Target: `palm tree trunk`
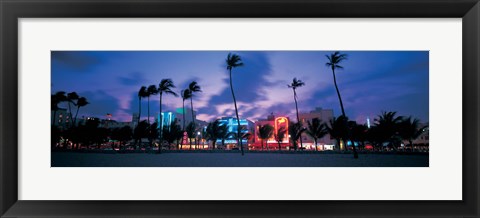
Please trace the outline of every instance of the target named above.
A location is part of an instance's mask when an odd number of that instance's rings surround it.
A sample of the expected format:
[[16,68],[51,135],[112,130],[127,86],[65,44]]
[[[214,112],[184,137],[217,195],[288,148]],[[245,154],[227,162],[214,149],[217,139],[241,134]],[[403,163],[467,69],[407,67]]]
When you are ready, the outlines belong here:
[[[296,109],[297,121],[300,125],[301,123],[299,117],[298,108],[297,101],[296,97],[297,99],[296,91],[297,90],[293,89],[294,94],[294,98]],[[300,135],[300,147],[304,148],[303,147],[303,142],[301,134]],[[302,126],[303,128],[303,125]]]
[[262,150],[264,150],[264,143],[263,139],[261,140],[262,146]]
[[73,122],[73,126],[77,125],[76,124],[76,122],[79,110],[80,106],[77,106],[77,109],[74,121]]
[[70,125],[73,125],[71,124],[73,120],[72,118],[71,107],[71,103],[72,102],[68,101],[69,113],[70,123],[71,121]]
[[139,124],[141,119],[141,97],[139,97],[139,112],[137,126],[137,128]]
[[147,108],[148,120],[149,128],[150,126],[150,117],[149,102],[149,95],[147,99],[148,99]]
[[184,99],[183,102],[183,107],[182,105],[183,109],[182,111],[183,117],[183,131],[185,131],[185,126],[186,128],[185,124],[186,126],[185,119],[185,103],[184,105],[185,101]]
[[278,144],[279,148],[279,152],[281,149],[281,145],[279,140]]
[[[352,145],[354,156],[355,160],[356,159],[358,158],[358,154],[355,147],[354,143],[350,139],[350,132],[348,129],[348,123],[346,119],[346,115],[344,109],[343,102],[341,98],[341,97],[336,80],[335,69],[332,65],[332,70],[334,81],[334,83],[339,100],[341,108],[342,114],[344,116],[345,120],[345,124],[347,127],[347,135],[348,139],[346,140],[350,140],[350,141]],[[345,148],[347,147],[346,145]]]
[[233,86],[232,81],[232,70],[230,67],[229,71],[230,75],[230,83],[231,91],[234,103],[235,110],[237,121],[238,126],[237,127],[237,145],[239,145],[241,149],[241,153],[243,157],[244,154],[244,150],[243,148],[241,138],[240,140],[241,134],[241,127],[239,118],[237,105],[236,102],[236,98],[235,98]]
[[315,150],[318,151],[317,144],[317,139],[314,140],[315,146]]
[[411,147],[411,151],[414,152],[414,149],[412,140],[409,140],[409,143]]
[[[190,98],[191,102],[191,108],[192,120],[193,124],[194,136],[197,136],[195,134],[195,121],[193,107],[193,96]],[[195,144],[197,144],[197,139],[198,138],[194,137],[195,139]]]
[[54,110],[53,118],[52,123],[53,127],[55,125],[56,115],[57,110]]
[[159,148],[158,153],[161,153],[162,143],[163,125],[162,107],[162,92],[160,92],[159,95],[159,126],[160,126],[159,131]]

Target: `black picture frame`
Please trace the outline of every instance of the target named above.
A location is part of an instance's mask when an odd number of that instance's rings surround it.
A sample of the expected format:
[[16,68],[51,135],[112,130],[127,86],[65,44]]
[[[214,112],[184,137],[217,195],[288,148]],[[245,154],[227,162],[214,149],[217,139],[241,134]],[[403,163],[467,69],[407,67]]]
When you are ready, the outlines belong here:
[[[478,115],[480,31],[480,5],[477,0],[301,0],[147,0],[140,1],[130,0],[108,1],[74,0],[0,0],[1,29],[0,88],[0,213],[1,217],[185,217],[262,217],[266,216],[277,217],[345,217],[479,217],[479,182]],[[361,17],[384,18],[397,17],[420,18],[462,18],[462,50],[463,60],[462,64],[463,136],[463,201],[457,201],[18,201],[18,194],[18,97],[18,18],[58,18],[69,18],[166,17],[209,17],[216,18],[237,17],[282,18],[304,17]],[[348,191],[348,187],[341,190]]]

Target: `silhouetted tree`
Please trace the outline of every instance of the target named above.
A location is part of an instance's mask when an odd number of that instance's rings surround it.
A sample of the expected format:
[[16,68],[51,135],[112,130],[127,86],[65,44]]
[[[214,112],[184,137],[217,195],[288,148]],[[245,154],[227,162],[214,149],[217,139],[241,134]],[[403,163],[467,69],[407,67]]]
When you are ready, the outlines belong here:
[[181,129],[180,125],[177,124],[176,120],[173,120],[168,127],[163,129],[163,139],[169,143],[169,147],[176,141],[182,140],[181,139],[183,135],[183,131]]
[[[314,118],[311,123],[309,120],[307,123],[308,126],[306,131],[307,135],[308,135],[314,139],[315,146],[315,150],[318,151],[317,146],[317,141],[323,137],[327,134],[328,134],[328,131],[325,124],[318,118]],[[324,150],[323,146],[322,149],[323,150]]]
[[75,107],[77,105],[76,101],[80,98],[76,92],[71,92],[67,94],[67,100],[69,111],[70,126],[74,126],[73,116],[72,114],[71,105],[72,103]]
[[206,139],[210,141],[212,141],[212,148],[213,150],[216,149],[216,141],[228,132],[227,126],[222,123],[218,120],[215,120],[215,121],[208,124],[206,130]]
[[299,122],[295,123],[296,122],[290,122],[289,127],[290,140],[291,140],[294,150],[297,150],[298,148],[297,142],[301,137],[302,133],[307,130],[302,126],[303,125]]
[[[346,54],[342,54],[338,51],[326,56],[328,60],[326,64],[326,66],[331,68],[333,76],[335,88],[338,96],[342,113],[342,116],[347,117],[344,108],[342,99],[337,84],[335,70],[338,69],[344,69],[342,68],[344,67],[339,64],[348,58]],[[353,148],[354,158],[358,158],[358,154],[354,145]],[[347,138],[349,134],[347,131]],[[345,122],[345,126],[347,125]]]
[[425,129],[429,127],[427,126],[420,127],[420,120],[413,118],[411,116],[401,121],[400,126],[400,134],[403,140],[407,140],[411,149],[412,153],[414,151],[413,142],[415,140],[423,134],[425,130]]
[[[299,80],[296,79],[298,78],[293,78],[293,80],[291,84],[286,86],[292,89],[294,94],[294,98],[296,110],[297,122],[301,124],[301,119],[300,121],[298,110],[297,98],[296,89],[305,85],[305,83],[303,81]],[[300,139],[300,146],[303,147],[303,142],[301,136]]]
[[119,141],[120,145],[120,146],[123,150],[125,147],[126,142],[131,140],[133,136],[133,131],[131,127],[129,126],[123,126],[125,127],[117,128],[113,129],[112,132],[111,137],[114,141],[115,140]]
[[89,104],[89,103],[85,97],[80,97],[77,101],[76,105],[77,107],[77,108],[74,120],[73,121],[73,126],[77,125],[76,124],[77,117],[79,112],[79,109],[82,107],[84,107]]
[[140,124],[141,116],[141,102],[142,98],[145,98],[149,96],[149,94],[147,90],[147,87],[143,86],[142,86],[138,92],[137,94],[139,101],[139,112],[137,124],[138,125]]
[[[261,139],[262,151],[264,148],[264,140],[267,139],[271,138],[273,134],[273,130],[274,130],[273,126],[269,125],[270,124],[266,124],[264,125],[259,125],[258,133],[257,133],[259,138]],[[268,149],[268,144],[267,146],[267,151]]]
[[186,126],[185,109],[185,101],[193,96],[192,95],[192,94],[190,90],[189,89],[185,89],[181,91],[182,101],[183,99],[182,105],[183,111],[182,109],[183,119],[183,129],[185,132]]
[[347,118],[342,115],[336,118],[334,117],[329,121],[329,125],[326,126],[326,128],[331,137],[337,142],[337,146],[335,146],[339,151],[340,149],[340,143],[346,138],[347,134],[346,135],[347,130],[347,126],[346,125],[348,121],[348,118]]
[[164,93],[172,95],[176,97],[178,96],[172,89],[176,87],[171,79],[162,79],[160,83],[159,82],[158,90],[157,90],[159,94],[159,109],[160,119],[159,124],[160,122],[159,139],[160,146],[158,152],[161,153],[161,146],[163,142],[163,137],[162,139],[163,131],[163,125],[162,106],[162,97]]
[[237,105],[232,81],[232,69],[238,67],[242,66],[244,65],[239,55],[229,53],[226,60],[227,68],[228,71],[229,69],[230,86],[233,99],[237,121],[238,126],[237,131],[237,143],[240,147],[241,151],[241,154],[244,155],[244,151],[242,143],[242,141],[240,138],[241,134],[240,125],[241,127],[240,122]]
[[192,138],[196,137],[195,136],[195,132],[196,132],[195,126],[193,122],[190,122],[187,126],[185,130],[187,133],[189,140],[189,149],[193,148],[192,147]]
[[283,141],[286,136],[285,137],[286,132],[286,128],[285,127],[282,127],[278,128],[276,132],[274,134],[274,139],[277,141],[278,145],[278,149],[280,152],[281,148],[281,142],[283,142]]
[[142,145],[142,138],[147,138],[148,136],[149,125],[148,124],[146,120],[144,120],[139,123],[138,124],[134,130],[134,134],[133,136],[135,140],[135,148],[136,150],[136,145],[138,141],[141,147]]
[[158,94],[158,91],[155,85],[150,85],[149,87],[148,85],[147,91],[148,95],[147,96],[147,107],[148,119],[147,119],[149,126],[150,124],[150,109],[149,102],[150,96]]
[[[196,129],[195,122],[196,120],[194,114],[193,102],[193,98],[195,93],[203,91],[201,89],[201,88],[196,81],[192,81],[189,85],[188,89],[190,90],[191,95],[190,99],[191,103],[191,111],[193,126],[194,124],[193,128]],[[195,136],[195,142],[197,141]]]
[[401,141],[400,130],[400,125],[403,120],[403,116],[398,116],[397,117],[396,112],[381,112],[383,113],[376,118],[375,119],[375,124],[378,128],[378,130],[377,134],[379,134],[380,139],[384,144],[385,142],[394,149],[396,150],[396,148]]

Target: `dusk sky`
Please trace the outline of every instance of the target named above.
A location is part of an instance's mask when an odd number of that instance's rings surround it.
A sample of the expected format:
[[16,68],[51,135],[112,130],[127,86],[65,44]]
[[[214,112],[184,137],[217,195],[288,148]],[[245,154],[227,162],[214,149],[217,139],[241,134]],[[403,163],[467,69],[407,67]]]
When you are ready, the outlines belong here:
[[[138,113],[138,100],[137,93],[141,86],[157,85],[164,78],[171,78],[177,87],[175,91],[179,94],[191,81],[197,81],[203,92],[198,93],[193,97],[194,108],[198,113],[197,119],[210,122],[219,117],[235,115],[225,61],[229,52],[235,53],[241,56],[244,66],[233,69],[233,81],[240,117],[253,120],[264,119],[271,113],[294,118],[295,108],[292,89],[287,87],[295,76],[307,84],[297,89],[299,112],[308,112],[318,107],[334,110],[334,115],[338,116],[341,112],[338,98],[335,91],[331,69],[325,66],[327,60],[325,56],[333,51],[51,51],[52,94],[58,91],[76,92],[81,96],[87,98],[90,104],[80,110],[79,116],[95,116],[103,119],[108,112],[116,121],[131,121],[133,113]],[[341,64],[345,68],[336,72],[338,85],[341,93],[347,116],[363,124],[368,116],[372,120],[383,111],[397,111],[399,115],[418,117],[423,122],[428,122],[429,106],[429,51],[340,51],[348,55],[348,59]],[[164,95],[163,100],[163,111],[171,111],[182,107],[182,98]],[[159,96],[150,96],[150,114],[155,115],[159,110]],[[142,119],[147,117],[147,100],[144,98],[142,106]]]

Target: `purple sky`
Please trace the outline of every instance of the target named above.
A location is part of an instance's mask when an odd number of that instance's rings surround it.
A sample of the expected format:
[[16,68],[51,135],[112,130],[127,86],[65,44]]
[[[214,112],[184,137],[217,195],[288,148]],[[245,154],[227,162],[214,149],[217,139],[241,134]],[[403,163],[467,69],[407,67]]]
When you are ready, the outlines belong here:
[[[203,91],[194,97],[194,109],[198,111],[198,119],[209,121],[221,116],[234,116],[234,108],[230,91],[225,61],[227,55],[230,51],[52,51],[52,93],[59,91],[70,92],[74,91],[87,98],[90,104],[80,110],[79,116],[93,116],[104,118],[107,113],[113,114],[113,119],[120,121],[130,121],[133,113],[138,113],[138,101],[137,92],[141,86],[157,85],[162,78],[171,78],[177,87],[175,91],[178,93],[194,80],[198,82]],[[324,64],[328,61],[325,56],[333,51],[232,51],[241,56],[245,66],[233,69],[233,83],[241,117],[253,120],[264,119],[269,113],[294,117],[295,109],[292,90],[287,87],[295,76],[307,84],[297,89],[299,112],[308,112],[318,107],[333,109],[335,117],[340,114],[339,100],[336,94],[331,70]],[[348,59],[341,65],[345,68],[336,72],[338,85],[343,99],[347,115],[361,123],[365,123],[366,117],[374,118],[383,111],[397,111],[399,115],[418,117],[423,122],[428,122],[429,100],[429,51],[340,51],[348,55]],[[170,111],[183,106],[181,97],[163,96],[164,111]],[[159,109],[158,95],[150,97],[150,109],[151,115],[158,113]],[[147,99],[142,102],[142,117],[147,116]]]

